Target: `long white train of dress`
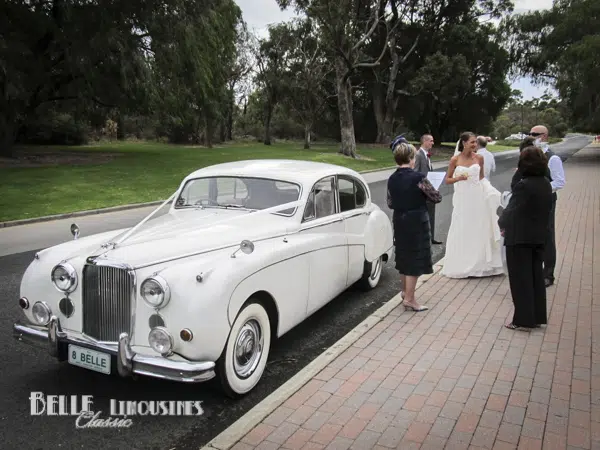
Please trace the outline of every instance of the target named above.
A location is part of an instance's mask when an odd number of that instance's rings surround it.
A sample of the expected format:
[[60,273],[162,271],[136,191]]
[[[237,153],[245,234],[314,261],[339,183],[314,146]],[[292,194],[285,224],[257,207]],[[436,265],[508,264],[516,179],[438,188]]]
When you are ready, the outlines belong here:
[[447,239],[446,250],[442,275],[451,278],[481,277],[497,275],[504,273],[504,269],[502,257],[502,238],[497,221],[497,210],[500,205],[501,193],[491,185],[487,179],[479,180],[480,164],[475,164],[469,167],[457,166],[453,176],[467,174],[469,178],[454,184],[454,193],[452,199],[453,209],[450,228]]

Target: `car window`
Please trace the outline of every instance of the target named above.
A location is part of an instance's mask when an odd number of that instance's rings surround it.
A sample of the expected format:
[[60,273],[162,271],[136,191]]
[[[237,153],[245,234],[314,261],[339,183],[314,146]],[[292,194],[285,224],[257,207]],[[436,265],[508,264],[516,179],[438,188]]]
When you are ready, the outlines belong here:
[[305,220],[317,219],[331,215],[336,214],[335,193],[335,177],[327,177],[317,182],[314,186],[309,196],[303,218]]
[[[256,210],[261,210],[297,201],[300,196],[300,186],[296,184],[279,180],[245,177],[208,177],[189,180],[184,187],[175,204],[175,208],[181,208],[201,206],[208,207],[238,207]],[[277,214],[289,215],[294,213],[296,206],[285,210],[273,212]]]
[[340,205],[340,209],[342,212],[347,211],[361,207],[365,205],[367,195],[364,186],[357,180],[350,177],[340,176],[338,180]]

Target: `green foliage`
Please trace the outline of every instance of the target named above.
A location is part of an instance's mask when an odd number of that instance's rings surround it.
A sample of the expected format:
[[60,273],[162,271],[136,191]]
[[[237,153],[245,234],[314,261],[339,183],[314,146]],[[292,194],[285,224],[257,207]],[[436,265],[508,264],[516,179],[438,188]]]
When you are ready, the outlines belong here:
[[511,51],[516,73],[531,75],[537,82],[550,81],[567,104],[574,127],[582,131],[597,131],[600,127],[600,79],[597,74],[600,69],[600,33],[597,28],[600,18],[600,3],[596,0],[559,0],[554,3],[551,9],[519,15],[505,22],[504,30],[511,43]]
[[534,125],[544,125],[548,128],[549,136],[560,139],[565,135],[569,128],[567,115],[569,115],[564,103],[546,94],[539,98],[523,102],[520,98],[520,92],[516,92],[508,106],[502,112],[494,123],[492,130],[492,135],[500,139],[507,137],[512,134],[523,132],[527,133]]

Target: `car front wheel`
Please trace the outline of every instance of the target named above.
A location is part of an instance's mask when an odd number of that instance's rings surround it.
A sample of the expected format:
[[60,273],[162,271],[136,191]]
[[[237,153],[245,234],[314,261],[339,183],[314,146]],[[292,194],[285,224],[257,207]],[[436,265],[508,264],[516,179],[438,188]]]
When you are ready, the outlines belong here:
[[240,311],[231,329],[224,353],[217,362],[217,368],[222,387],[227,395],[233,398],[237,398],[246,394],[252,390],[259,381],[264,371],[268,357],[271,341],[271,333],[269,317],[263,306],[258,303],[251,303]]

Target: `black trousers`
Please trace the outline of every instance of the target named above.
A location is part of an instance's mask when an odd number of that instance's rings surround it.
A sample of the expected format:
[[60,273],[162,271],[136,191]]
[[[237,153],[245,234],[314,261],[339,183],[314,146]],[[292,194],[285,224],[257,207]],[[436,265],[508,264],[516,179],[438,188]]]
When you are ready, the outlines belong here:
[[517,326],[532,328],[541,324],[547,324],[546,290],[544,281],[543,264],[544,246],[526,246],[516,245],[514,246],[506,246],[506,257],[510,288],[515,309],[512,323]]
[[435,203],[428,201],[427,200],[426,204],[429,217],[430,227],[431,241],[435,240]]
[[544,267],[544,277],[554,282],[554,271],[556,263],[556,254],[555,231],[555,221],[556,199],[552,202],[552,207],[549,221],[545,248],[544,249],[544,255],[543,259]]

